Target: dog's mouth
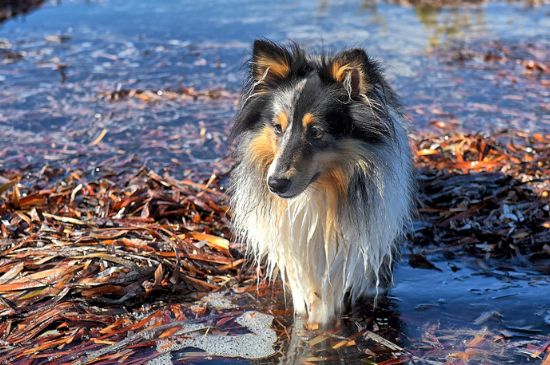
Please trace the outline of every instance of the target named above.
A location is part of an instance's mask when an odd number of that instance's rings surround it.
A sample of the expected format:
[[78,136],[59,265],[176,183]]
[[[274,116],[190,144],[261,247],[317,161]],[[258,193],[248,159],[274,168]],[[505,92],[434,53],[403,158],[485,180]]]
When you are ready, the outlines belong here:
[[301,194],[313,183],[319,178],[320,174],[321,173],[316,173],[310,180],[306,185],[304,189],[298,192],[273,193],[278,196],[278,197],[286,199],[291,199],[296,197]]

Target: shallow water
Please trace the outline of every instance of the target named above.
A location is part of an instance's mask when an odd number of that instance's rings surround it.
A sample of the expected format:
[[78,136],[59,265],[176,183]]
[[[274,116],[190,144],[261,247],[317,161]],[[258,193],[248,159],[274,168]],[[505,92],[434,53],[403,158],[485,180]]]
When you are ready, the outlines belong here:
[[[338,50],[347,46],[366,47],[370,55],[381,60],[398,93],[402,96],[405,110],[416,130],[437,128],[438,122],[466,131],[491,131],[511,127],[550,133],[548,74],[529,73],[521,62],[532,59],[547,63],[550,49],[550,5],[494,2],[482,5],[442,9],[419,9],[386,3],[341,1],[286,1],[267,7],[263,2],[243,1],[232,2],[140,1],[103,1],[48,3],[28,14],[0,23],[0,171],[11,168],[39,169],[45,164],[71,164],[91,172],[114,157],[121,168],[135,162],[176,175],[206,177],[213,172],[224,172],[223,158],[227,151],[226,136],[235,108],[251,41],[258,36],[279,40],[292,39],[314,49]],[[404,260],[397,269],[394,288],[388,301],[381,303],[374,314],[369,309],[344,322],[330,335],[350,336],[364,325],[403,347],[411,358],[422,353],[426,362],[440,363],[487,327],[487,348],[474,361],[496,363],[530,363],[528,356],[513,349],[509,342],[548,337],[550,330],[550,290],[548,277],[534,272],[485,267],[474,260],[448,259],[436,253],[428,256],[443,271],[412,269]],[[281,338],[281,355],[264,362],[304,361],[334,363],[366,362],[374,357],[367,351],[373,343],[357,341],[358,345],[335,350],[325,344],[310,346],[304,341],[318,335],[304,330],[298,321],[290,337]],[[219,98],[194,101],[164,99],[161,91],[179,91],[182,87],[224,91]],[[146,102],[132,97],[113,101],[104,95],[131,89],[154,91],[160,100]],[[487,52],[500,53],[506,47],[507,60],[487,61]],[[98,144],[92,143],[104,130],[106,134]],[[426,353],[426,346],[433,346],[430,357]],[[501,334],[502,341],[493,338]]]
[[[440,124],[468,131],[489,131],[512,127],[535,131],[549,131],[547,73],[529,73],[520,62],[533,59],[546,64],[549,57],[550,5],[531,7],[524,3],[500,3],[445,9],[418,9],[385,3],[308,1],[298,2],[286,1],[267,8],[262,2],[240,1],[228,5],[223,2],[125,1],[103,1],[48,3],[31,13],[0,24],[0,125],[4,131],[0,144],[11,146],[15,137],[20,144],[3,151],[5,166],[29,165],[40,166],[45,154],[52,163],[77,156],[84,165],[97,164],[98,157],[123,153],[147,156],[148,163],[157,169],[166,168],[179,176],[184,168],[174,168],[173,158],[186,166],[211,166],[213,160],[225,154],[227,129],[234,112],[252,39],[262,36],[283,41],[292,39],[314,49],[337,50],[349,46],[365,46],[371,56],[381,60],[401,97],[414,129],[432,128]],[[158,102],[146,103],[134,98],[112,101],[104,95],[123,90],[179,91],[183,86],[201,90],[224,89],[222,99],[193,102],[160,98]],[[108,148],[85,148],[105,128],[108,132],[103,141]],[[505,60],[485,61],[487,55],[503,53],[502,47],[508,52]]]
[[[449,354],[464,351],[466,343],[485,331],[488,333],[485,351],[472,358],[472,363],[514,364],[529,363],[529,359],[512,346],[508,346],[506,342],[511,339],[517,341],[529,339],[532,335],[549,336],[548,320],[550,301],[550,280],[547,275],[525,272],[515,272],[480,269],[476,264],[458,260],[454,263],[460,266],[459,270],[454,272],[447,261],[435,262],[442,271],[415,269],[401,263],[395,274],[395,284],[388,301],[383,301],[373,313],[370,308],[362,313],[354,313],[335,334],[349,336],[361,329],[361,324],[368,327],[373,325],[387,339],[404,347],[415,363],[444,363]],[[335,355],[347,362],[365,360],[365,350],[373,343],[362,343],[340,351],[335,351],[329,346],[325,352],[318,347],[309,346],[304,337],[311,339],[312,335],[303,331],[297,345],[288,349],[287,356],[296,356],[302,359],[322,354],[326,356]],[[493,338],[503,333],[507,339],[500,343]]]

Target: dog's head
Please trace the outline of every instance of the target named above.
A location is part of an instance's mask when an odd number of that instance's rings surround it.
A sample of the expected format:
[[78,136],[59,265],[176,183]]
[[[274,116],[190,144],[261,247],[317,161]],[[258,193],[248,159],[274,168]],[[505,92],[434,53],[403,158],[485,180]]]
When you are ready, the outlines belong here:
[[291,198],[300,194],[317,179],[330,176],[334,184],[345,184],[342,169],[357,149],[363,148],[367,144],[374,145],[386,142],[392,136],[392,123],[387,104],[397,107],[393,94],[385,82],[376,63],[371,60],[362,49],[351,49],[332,56],[308,56],[297,44],[286,48],[269,41],[255,40],[253,48],[249,84],[243,95],[242,105],[232,132],[233,137],[247,134],[245,157],[250,159],[261,168],[270,191],[283,198]]

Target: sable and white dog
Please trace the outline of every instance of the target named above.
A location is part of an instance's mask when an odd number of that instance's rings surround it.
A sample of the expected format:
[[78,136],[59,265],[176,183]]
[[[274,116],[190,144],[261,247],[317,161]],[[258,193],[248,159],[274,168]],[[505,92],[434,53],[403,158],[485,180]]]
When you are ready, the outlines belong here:
[[308,55],[296,44],[285,47],[266,40],[255,40],[253,47],[249,79],[242,96],[241,105],[231,135],[237,142],[237,165],[232,174],[232,196],[231,205],[235,231],[259,262],[266,261],[269,276],[279,273],[284,283],[289,284],[296,314],[307,314],[309,323],[327,324],[344,310],[348,299],[353,303],[362,297],[380,294],[391,284],[391,272],[398,242],[410,217],[414,190],[412,161],[405,125],[396,96],[385,80],[377,64],[362,49],[349,49],[332,57],[325,55]]

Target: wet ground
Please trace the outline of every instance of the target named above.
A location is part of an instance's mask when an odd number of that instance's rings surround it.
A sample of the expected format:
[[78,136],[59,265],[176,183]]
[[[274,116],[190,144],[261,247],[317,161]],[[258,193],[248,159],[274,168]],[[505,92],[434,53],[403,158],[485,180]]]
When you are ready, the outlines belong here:
[[[258,36],[279,40],[292,39],[314,49],[337,50],[347,46],[360,46],[382,61],[393,84],[401,96],[415,134],[456,130],[491,133],[508,128],[543,134],[550,133],[550,5],[521,2],[493,2],[444,8],[419,8],[382,2],[321,1],[285,2],[273,5],[250,1],[233,2],[113,1],[88,1],[46,2],[24,15],[0,23],[0,173],[15,169],[29,172],[29,184],[33,184],[30,172],[70,165],[91,179],[108,168],[146,167],[181,178],[204,179],[215,173],[222,176],[229,168],[226,137],[236,105],[251,41]],[[405,363],[476,363],[509,364],[539,363],[544,355],[524,351],[530,343],[539,347],[550,338],[550,281],[547,271],[536,270],[522,262],[490,263],[465,256],[451,257],[440,249],[415,246],[412,242],[394,276],[396,284],[388,300],[344,321],[330,333],[304,331],[300,322],[294,324],[279,292],[277,301],[261,299],[260,308],[274,307],[280,321],[291,326],[286,333],[278,326],[278,354],[258,362],[315,363]],[[407,262],[411,252],[425,254],[438,269],[413,268]],[[386,357],[380,355],[381,342],[367,336],[373,332],[391,341]],[[241,305],[256,308],[255,296],[241,299]],[[203,360],[183,356],[184,362],[197,363]]]

